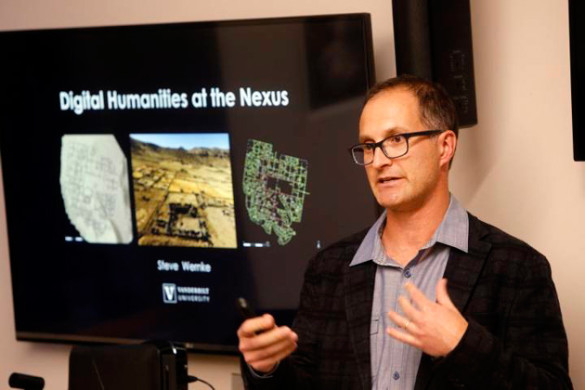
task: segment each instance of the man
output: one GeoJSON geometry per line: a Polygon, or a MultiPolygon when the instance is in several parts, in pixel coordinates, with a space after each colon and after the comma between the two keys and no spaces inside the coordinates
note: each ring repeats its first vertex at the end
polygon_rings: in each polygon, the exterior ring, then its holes
{"type": "Polygon", "coordinates": [[[547,260],[526,244],[468,214],[450,194],[448,185],[449,169],[457,144],[457,126],[454,105],[441,87],[414,77],[404,76],[386,81],[372,88],[362,112],[359,127],[359,144],[350,149],[355,162],[364,166],[374,197],[386,211],[371,228],[330,246],[311,260],[306,271],[299,310],[292,330],[275,324],[271,315],[246,320],[237,331],[244,359],[242,372],[248,388],[269,389],[531,389],[572,388],[568,373],[568,349],[558,301],[547,260]]]}

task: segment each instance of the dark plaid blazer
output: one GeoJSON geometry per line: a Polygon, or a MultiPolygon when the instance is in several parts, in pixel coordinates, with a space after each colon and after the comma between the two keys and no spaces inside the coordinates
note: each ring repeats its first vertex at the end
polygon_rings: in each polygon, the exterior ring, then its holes
{"type": "MultiPolygon", "coordinates": [[[[568,373],[568,348],[559,305],[548,262],[543,256],[525,243],[470,215],[469,254],[452,248],[445,274],[451,299],[470,324],[459,345],[446,357],[436,360],[423,353],[414,389],[572,389],[568,373]]],[[[299,336],[297,351],[281,363],[271,378],[254,378],[243,364],[242,371],[247,388],[255,389],[371,389],[370,324],[376,266],[372,261],[350,268],[349,264],[366,233],[363,231],[337,243],[320,252],[309,263],[301,293],[300,306],[293,327],[299,336]]]]}

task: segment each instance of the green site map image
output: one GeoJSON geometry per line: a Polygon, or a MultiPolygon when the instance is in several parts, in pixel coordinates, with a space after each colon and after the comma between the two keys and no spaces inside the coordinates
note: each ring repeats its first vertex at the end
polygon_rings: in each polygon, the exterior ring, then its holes
{"type": "Polygon", "coordinates": [[[282,246],[288,244],[296,233],[291,224],[301,222],[305,196],[310,194],[306,192],[308,164],[307,160],[279,153],[273,150],[273,145],[259,140],[249,139],[248,141],[244,167],[243,184],[243,189],[248,216],[253,223],[261,226],[268,235],[274,233],[278,237],[277,242],[282,246]]]}

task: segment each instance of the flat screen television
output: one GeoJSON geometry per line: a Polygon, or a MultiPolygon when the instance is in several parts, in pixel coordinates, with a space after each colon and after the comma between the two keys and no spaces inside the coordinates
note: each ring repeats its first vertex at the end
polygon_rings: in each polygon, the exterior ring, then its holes
{"type": "Polygon", "coordinates": [[[371,224],[379,213],[361,167],[355,166],[346,149],[357,141],[357,124],[365,93],[375,80],[369,14],[340,15],[253,20],[6,32],[0,33],[0,144],[17,339],[24,340],[124,343],[155,339],[183,342],[192,350],[236,351],[236,329],[242,321],[235,304],[237,296],[247,297],[258,313],[272,312],[280,323],[290,323],[296,309],[306,263],[322,248],[371,224]]]}

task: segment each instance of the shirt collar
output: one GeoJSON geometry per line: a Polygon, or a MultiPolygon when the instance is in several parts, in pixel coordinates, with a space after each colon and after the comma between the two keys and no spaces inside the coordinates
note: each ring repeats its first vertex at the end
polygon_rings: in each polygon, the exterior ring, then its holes
{"type": "MultiPolygon", "coordinates": [[[[460,250],[466,253],[468,252],[469,220],[467,212],[459,203],[454,196],[450,196],[450,203],[446,213],[441,223],[429,241],[422,249],[428,248],[432,246],[437,242],[460,250]]],[[[379,232],[386,219],[386,210],[385,210],[370,229],[361,243],[352,260],[349,266],[354,266],[372,260],[375,246],[376,240],[380,240],[379,232]]]]}

